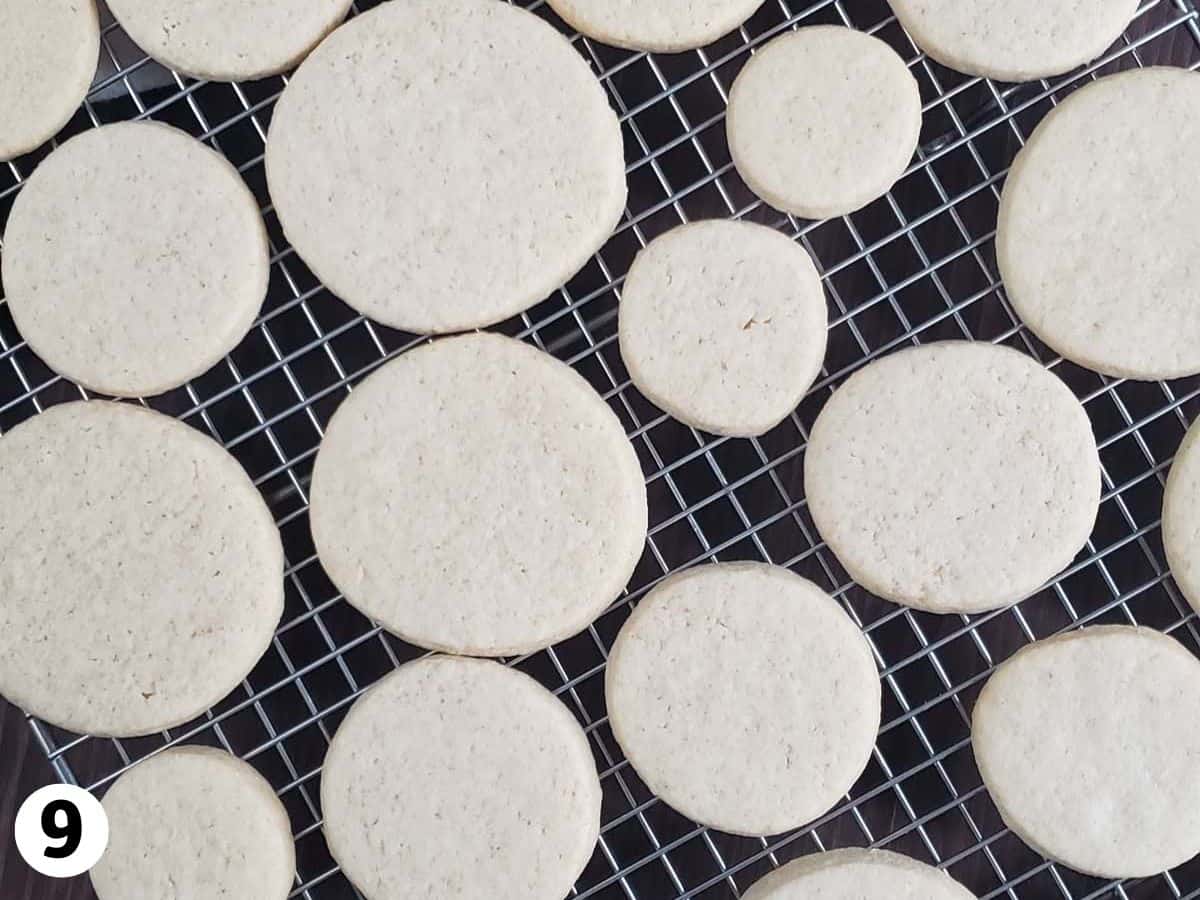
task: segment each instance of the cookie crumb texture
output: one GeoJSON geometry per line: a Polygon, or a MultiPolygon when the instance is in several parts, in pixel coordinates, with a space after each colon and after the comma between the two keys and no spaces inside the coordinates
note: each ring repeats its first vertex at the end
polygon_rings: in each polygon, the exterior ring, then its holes
{"type": "Polygon", "coordinates": [[[90,873],[99,900],[130,900],[134,898],[174,898],[199,900],[285,900],[294,884],[295,864],[294,848],[289,817],[270,785],[248,764],[216,748],[178,747],[139,762],[115,782],[102,801],[110,823],[110,841],[104,856],[90,873]]]}
{"type": "Polygon", "coordinates": [[[581,33],[611,45],[628,49],[661,52],[678,52],[703,46],[735,30],[761,6],[764,0],[549,0],[549,5],[569,25],[581,33]]]}
{"type": "Polygon", "coordinates": [[[982,690],[973,713],[972,741],[979,771],[1006,824],[1038,852],[1083,873],[1105,878],[1145,877],[1174,868],[1200,852],[1200,780],[1195,775],[1200,752],[1200,662],[1178,641],[1151,629],[1101,625],[1026,646],[998,668],[982,690]]]}
{"type": "Polygon", "coordinates": [[[1070,563],[1088,539],[1098,512],[1101,484],[1099,455],[1088,416],[1066,385],[1034,360],[1014,350],[985,343],[950,341],[900,351],[874,362],[852,376],[829,400],[813,427],[806,454],[805,487],[810,511],[820,533],[854,580],[881,597],[931,612],[981,612],[1023,600],[1070,563]]]}
{"type": "Polygon", "coordinates": [[[744,896],[744,900],[973,900],[975,896],[944,872],[902,855],[882,850],[842,849],[803,857],[783,866],[756,882],[744,896]]]}
{"type": "Polygon", "coordinates": [[[240,683],[269,645],[283,610],[283,554],[278,531],[262,497],[235,460],[215,442],[176,420],[139,407],[101,400],[57,405],[13,428],[0,441],[0,694],[29,713],[74,732],[121,737],[148,734],[183,723],[205,712],[240,683]]]}
{"type": "Polygon", "coordinates": [[[591,857],[599,833],[601,790],[593,758],[583,731],[562,702],[525,674],[490,661],[434,656],[408,664],[385,678],[358,700],[334,736],[322,771],[321,800],[326,838],[334,858],[366,899],[421,898],[520,900],[562,900],[591,857]]]}

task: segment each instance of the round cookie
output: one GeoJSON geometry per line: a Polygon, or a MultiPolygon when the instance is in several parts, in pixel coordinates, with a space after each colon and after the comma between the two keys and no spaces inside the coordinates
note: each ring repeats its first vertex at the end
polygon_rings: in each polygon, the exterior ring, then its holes
{"type": "Polygon", "coordinates": [[[549,0],[549,5],[566,23],[579,32],[611,45],[628,49],[658,52],[678,52],[704,46],[735,30],[755,12],[765,0],[549,0]]]}
{"type": "Polygon", "coordinates": [[[1087,413],[1064,383],[1025,354],[986,343],[949,341],[903,350],[876,361],[854,374],[831,398],[814,424],[806,453],[805,491],[816,528],[853,579],[880,597],[935,613],[978,613],[1022,601],[1070,563],[1088,539],[1098,511],[1101,483],[1099,455],[1087,413]]]}
{"type": "Polygon", "coordinates": [[[858,900],[974,900],[974,896],[945,872],[896,853],[880,850],[842,849],[803,857],[781,867],[756,882],[744,896],[744,900],[838,900],[843,897],[858,900]]]}
{"type": "Polygon", "coordinates": [[[1182,864],[1200,851],[1200,780],[1195,777],[1196,760],[1200,757],[1200,663],[1176,640],[1150,629],[1106,625],[1069,633],[1025,647],[996,670],[979,696],[973,713],[972,742],[980,773],[1007,826],[1038,852],[1083,873],[1105,878],[1146,877],[1182,864]]]}
{"type": "Polygon", "coordinates": [[[1200,257],[1200,179],[1175,177],[1178,160],[1192,158],[1200,141],[1200,74],[1173,68],[1153,68],[1116,74],[1086,86],[1070,96],[1042,121],[1014,162],[1002,195],[996,241],[997,260],[1009,298],[1027,326],[1056,352],[1081,365],[1109,375],[1148,381],[1200,373],[1200,293],[1196,262],[1200,257]]]}
{"type": "Polygon", "coordinates": [[[1194,423],[1189,429],[1174,459],[1165,488],[1162,518],[1162,540],[1172,575],[1179,587],[1194,609],[1200,610],[1200,426],[1194,423]]]}
{"type": "Polygon", "coordinates": [[[233,167],[224,158],[183,132],[157,122],[114,124],[87,131],[63,144],[41,163],[17,197],[6,227],[1,272],[14,323],[31,348],[55,371],[96,392],[112,396],[149,396],[174,388],[205,372],[229,353],[248,332],[265,298],[269,275],[267,235],[255,199],[233,167]]]}
{"type": "Polygon", "coordinates": [[[134,897],[251,898],[258,900],[285,900],[292,888],[297,867],[289,817],[268,782],[248,764],[221,750],[191,746],[174,748],[139,762],[115,782],[102,800],[110,824],[110,840],[106,852],[89,874],[99,900],[127,900],[134,897]]]}
{"type": "Polygon", "coordinates": [[[530,677],[490,661],[436,655],[403,666],[374,686],[354,704],[330,745],[322,771],[321,796],[325,835],[332,855],[367,900],[388,900],[399,897],[439,897],[448,900],[501,896],[531,900],[561,900],[591,858],[600,826],[601,789],[585,734],[564,705],[530,677]]]}
{"type": "Polygon", "coordinates": [[[83,101],[95,75],[100,49],[99,19],[93,0],[20,0],[0,4],[0,163],[33,150],[54,136],[70,119],[83,101]]]}
{"type": "Polygon", "coordinates": [[[638,459],[616,416],[583,378],[549,355],[513,339],[491,334],[473,334],[435,341],[398,357],[358,386],[330,421],[314,467],[310,511],[313,536],[323,566],[351,604],[412,644],[471,655],[508,656],[537,650],[581,631],[621,593],[641,555],[647,530],[647,495],[638,459]]]}
{"type": "Polygon", "coordinates": [[[826,346],[828,315],[820,277],[804,247],[771,228],[744,222],[711,220],[678,227],[655,239],[637,256],[625,280],[619,311],[620,353],[636,386],[645,396],[679,420],[712,433],[734,436],[754,436],[770,430],[793,411],[820,372],[826,346]]]}
{"type": "Polygon", "coordinates": [[[937,61],[960,72],[1014,82],[1027,81],[1061,74],[1100,56],[1120,36],[1137,11],[1139,0],[1011,0],[888,0],[895,14],[915,43],[937,61]]]}
{"type": "Polygon", "coordinates": [[[753,191],[777,209],[809,219],[822,219],[854,212],[885,194],[904,173],[917,147],[923,112],[918,85],[903,61],[885,42],[861,32],[837,26],[812,26],[778,37],[756,52],[735,80],[729,95],[727,130],[730,152],[738,172],[753,191]]]}
{"type": "Polygon", "coordinates": [[[285,71],[295,66],[344,19],[353,0],[257,0],[249,3],[244,0],[108,0],[109,9],[130,38],[153,59],[176,71],[197,78],[225,81],[251,80],[285,71]]]}
{"type": "Polygon", "coordinates": [[[390,326],[420,333],[446,333],[484,326],[509,317],[544,299],[574,274],[606,241],[623,212],[626,195],[622,138],[617,118],[586,62],[556,29],[526,10],[493,0],[409,0],[382,5],[339,28],[299,68],[275,107],[266,152],[267,180],[283,229],[297,252],[331,290],[360,312],[390,326]]]}
{"type": "Polygon", "coordinates": [[[0,440],[0,613],[0,694],[35,716],[73,732],[122,737],[149,734],[189,721],[212,706],[240,683],[269,646],[283,610],[283,552],[274,521],[257,490],[235,460],[216,443],[182,423],[144,408],[102,401],[59,404],[10,430],[0,440]]]}
{"type": "Polygon", "coordinates": [[[810,582],[782,568],[753,562],[699,566],[666,579],[641,601],[620,632],[608,659],[605,687],[611,729],[630,763],[649,789],[681,813],[703,824],[739,835],[774,834],[795,828],[827,812],[850,790],[870,759],[881,717],[881,691],[877,670],[867,640],[835,601],[810,582]]]}

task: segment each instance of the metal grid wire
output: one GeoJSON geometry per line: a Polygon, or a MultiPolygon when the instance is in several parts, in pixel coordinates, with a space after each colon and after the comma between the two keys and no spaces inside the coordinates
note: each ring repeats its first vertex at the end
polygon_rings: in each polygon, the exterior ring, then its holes
{"type": "MultiPolygon", "coordinates": [[[[1168,575],[1158,531],[1165,470],[1200,400],[1200,378],[1148,385],[1100,377],[1059,359],[1020,325],[999,284],[992,245],[1000,187],[1013,156],[1046,111],[1076,87],[1102,74],[1152,63],[1200,68],[1200,13],[1192,0],[1146,0],[1125,37],[1098,63],[1051,82],[1005,85],[959,75],[926,59],[907,38],[882,0],[769,0],[743,28],[703,50],[659,57],[620,51],[570,35],[601,79],[623,123],[630,188],[629,207],[613,239],[570,283],[534,309],[500,327],[570,363],[600,391],[624,423],[646,471],[652,522],[647,549],[626,594],[586,632],[549,650],[511,661],[561,696],[587,730],[601,775],[604,798],[600,844],[571,897],[646,900],[737,897],[769,868],[818,849],[881,845],[942,866],[983,898],[1200,898],[1200,861],[1150,879],[1107,884],[1046,862],[1004,828],[975,768],[969,745],[969,709],[992,667],[1026,643],[1081,623],[1124,622],[1159,627],[1200,653],[1198,624],[1168,575]],[[1104,469],[1103,501],[1094,535],[1074,565],[1039,593],[1014,608],[978,616],[934,616],[885,604],[854,585],[815,533],[800,489],[807,430],[832,389],[866,362],[899,347],[950,336],[1002,342],[1029,352],[1062,377],[1081,398],[1097,432],[1104,469]],[[756,558],[792,567],[833,593],[865,631],[884,677],[884,722],[870,766],[844,801],[807,829],[768,839],[737,838],[699,827],[654,798],[623,758],[606,723],[602,681],[606,654],[632,603],[668,573],[695,563],[756,558]],[[638,248],[673,225],[704,217],[746,218],[772,225],[799,239],[819,263],[831,306],[830,351],[818,383],[793,416],[759,440],[732,440],[699,433],[668,419],[633,389],[617,352],[614,320],[624,274],[638,248]],[[919,158],[891,193],[858,214],[824,223],[800,222],[763,206],[739,180],[723,139],[726,92],[753,50],[789,27],[838,22],[878,35],[903,55],[921,86],[926,116],[919,158]]],[[[128,765],[172,743],[220,745],[250,761],[273,783],[291,816],[297,843],[296,897],[356,897],[324,846],[318,802],[321,760],[342,715],[363,689],[418,651],[387,635],[345,603],[319,567],[307,529],[307,500],[313,458],[332,411],[361,377],[420,340],[365,321],[324,290],[284,241],[265,189],[262,153],[271,110],[286,79],[227,86],[183,79],[147,60],[105,14],[100,77],[64,136],[110,121],[149,117],[179,126],[224,152],[240,170],[262,205],[272,239],[272,280],[263,315],[231,358],[189,385],[148,402],[212,435],[240,459],[268,500],[286,545],[287,607],[271,649],[238,691],[200,719],[155,737],[104,741],[29,722],[60,778],[102,791],[128,765]]],[[[52,374],[22,342],[0,298],[0,433],[54,403],[79,398],[80,390],[52,374]]],[[[0,168],[0,225],[21,185],[49,148],[0,168]]],[[[541,0],[521,4],[563,28],[541,0]]]]}

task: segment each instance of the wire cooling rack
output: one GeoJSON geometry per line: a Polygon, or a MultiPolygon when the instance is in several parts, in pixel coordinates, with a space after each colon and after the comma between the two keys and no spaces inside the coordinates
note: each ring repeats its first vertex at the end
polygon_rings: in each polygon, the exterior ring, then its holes
{"type": "MultiPolygon", "coordinates": [[[[961,76],[923,57],[892,18],[884,0],[768,0],[743,29],[703,50],[661,57],[625,52],[570,35],[605,85],[623,124],[630,187],[629,208],[613,239],[570,283],[532,310],[500,327],[570,363],[602,393],[627,428],[646,472],[652,516],[648,547],[625,596],[582,635],[514,663],[557,693],[585,726],[601,775],[604,797],[601,842],[571,897],[640,900],[735,898],[770,868],[819,849],[881,845],[944,867],[982,898],[1200,898],[1200,861],[1150,879],[1107,884],[1048,863],[1005,829],[981,782],[969,748],[968,711],[992,667],[1027,642],[1085,622],[1136,622],[1169,632],[1198,652],[1198,625],[1167,573],[1158,530],[1164,476],[1192,413],[1200,411],[1200,378],[1147,385],[1103,378],[1058,359],[1021,326],[1002,292],[992,249],[999,192],[1012,157],[1047,110],[1082,83],[1113,71],[1155,63],[1200,68],[1200,13],[1192,0],[1147,0],[1123,39],[1094,66],[1049,82],[1007,85],[961,76]],[[1093,537],[1074,564],[1047,588],[1012,609],[979,616],[933,616],[883,603],[855,586],[817,537],[803,500],[802,467],[808,428],[833,388],[867,361],[902,346],[951,337],[1003,342],[1036,356],[1076,390],[1094,423],[1104,467],[1103,501],[1093,537]],[[884,722],[871,763],[847,799],[809,828],[768,839],[737,838],[699,827],[653,797],[624,760],[606,722],[602,685],[605,656],[632,603],[670,571],[717,559],[761,559],[790,566],[835,594],[865,630],[884,676],[884,722]],[[802,241],[819,263],[831,306],[830,349],[818,384],[792,417],[760,440],[733,440],[694,432],[663,415],[633,389],[617,352],[615,324],[622,279],[637,249],[673,225],[705,217],[740,217],[772,225],[802,241]],[[788,28],[817,23],[843,23],[878,35],[904,56],[921,86],[926,115],[919,158],[892,192],[859,214],[823,223],[800,222],[761,205],[733,171],[723,133],[726,92],[753,50],[788,28]]],[[[287,560],[285,616],[271,649],[240,689],[200,719],[155,737],[105,741],[66,733],[31,718],[30,724],[60,778],[102,791],[129,765],[171,743],[221,745],[252,763],[272,782],[290,813],[298,848],[297,897],[356,897],[324,847],[318,798],[321,760],[341,717],[364,688],[418,651],[385,634],[345,603],[320,568],[309,536],[306,504],[314,455],[331,412],[360,378],[419,340],[365,321],[324,290],[284,241],[265,189],[262,153],[270,115],[284,78],[233,86],[182,79],[147,60],[106,16],[99,81],[63,136],[109,121],[149,117],[179,126],[221,150],[239,168],[262,204],[273,242],[271,291],[261,319],[230,358],[186,387],[147,402],[214,436],[240,460],[265,495],[283,534],[287,560]]],[[[81,391],[50,372],[25,345],[0,299],[0,432],[81,391]]],[[[49,148],[0,168],[0,225],[21,185],[49,148]]],[[[1179,177],[1199,177],[1196,160],[1180,160],[1179,177]]],[[[563,27],[542,2],[526,3],[536,13],[563,27]]]]}

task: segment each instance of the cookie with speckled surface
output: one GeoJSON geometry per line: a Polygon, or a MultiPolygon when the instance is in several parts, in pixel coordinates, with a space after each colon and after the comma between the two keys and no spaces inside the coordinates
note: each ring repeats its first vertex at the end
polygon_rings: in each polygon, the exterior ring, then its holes
{"type": "Polygon", "coordinates": [[[729,95],[727,130],[730,152],[738,172],[753,191],[777,209],[813,220],[851,213],[885,194],[906,170],[917,146],[923,118],[919,86],[902,59],[883,41],[861,32],[837,26],[812,26],[778,37],[757,51],[735,80],[729,95]]]}
{"type": "Polygon", "coordinates": [[[604,91],[585,61],[555,28],[522,8],[492,0],[408,0],[383,4],[340,27],[301,65],[275,107],[266,150],[267,180],[284,232],[301,257],[333,292],[360,312],[390,326],[419,333],[448,333],[488,325],[516,314],[547,297],[577,272],[608,238],[624,210],[626,191],[621,130],[604,91]]]}
{"type": "Polygon", "coordinates": [[[1176,453],[1165,488],[1162,518],[1162,540],[1172,575],[1185,596],[1194,608],[1200,612],[1200,424],[1193,423],[1176,453]]]}
{"type": "Polygon", "coordinates": [[[1087,85],[1063,101],[1041,122],[1015,160],[1002,194],[996,240],[997,260],[1010,301],[1027,326],[1055,351],[1083,366],[1113,376],[1155,381],[1200,373],[1200,178],[1178,177],[1178,162],[1194,158],[1200,142],[1200,74],[1179,68],[1152,68],[1123,72],[1087,85]]]}
{"type": "Polygon", "coordinates": [[[16,328],[34,351],[55,371],[100,394],[127,397],[154,395],[186,383],[223,359],[247,334],[265,298],[269,275],[268,242],[257,202],[234,168],[221,156],[183,132],[158,122],[112,124],[82,133],[63,144],[40,164],[16,198],[5,232],[1,275],[16,328]]]}
{"type": "Polygon", "coordinates": [[[435,341],[398,357],[359,385],[333,416],[314,466],[311,514],[313,537],[324,568],[352,604],[406,640],[423,647],[473,655],[514,655],[539,649],[581,631],[620,594],[641,555],[647,530],[646,490],[638,459],[616,415],[581,376],[548,354],[513,339],[491,334],[473,334],[435,341]]]}
{"type": "Polygon", "coordinates": [[[751,16],[765,0],[549,0],[549,5],[572,27],[584,34],[608,44],[629,49],[662,52],[678,52],[703,46],[735,30],[751,16]]]}
{"type": "Polygon", "coordinates": [[[99,900],[129,900],[133,898],[187,898],[191,900],[285,900],[294,885],[295,854],[289,818],[273,789],[250,765],[221,750],[191,746],[173,748],[136,764],[116,781],[101,801],[109,820],[110,840],[105,854],[89,874],[99,900]]]}
{"type": "Polygon", "coordinates": [[[979,696],[972,715],[972,744],[980,773],[1006,825],[1038,852],[1081,872],[1103,878],[1144,877],[1176,867],[1200,852],[1200,781],[1195,774],[1200,752],[1200,663],[1179,641],[1151,629],[1115,626],[1086,628],[1024,647],[996,670],[979,696]]]}
{"type": "Polygon", "coordinates": [[[743,900],[974,900],[974,895],[943,871],[899,854],[882,850],[844,849],[807,856],[790,862],[754,883],[743,900]]]}
{"type": "Polygon", "coordinates": [[[797,827],[827,812],[850,789],[869,761],[880,722],[882,690],[868,641],[837,603],[815,585],[783,568],[749,562],[699,566],[666,579],[641,601],[620,632],[609,657],[605,686],[611,728],[625,755],[647,787],[681,813],[705,825],[740,835],[774,834],[797,827]]]}
{"type": "Polygon", "coordinates": [[[1139,0],[888,0],[895,14],[918,47],[946,66],[968,74],[986,76],[1006,81],[1025,81],[1061,74],[1098,57],[1117,40],[1136,12],[1139,0]]]}
{"type": "Polygon", "coordinates": [[[853,578],[878,596],[931,612],[977,613],[1021,601],[1069,564],[1085,544],[1097,516],[1101,484],[1099,455],[1087,413],[1065,384],[1030,357],[1007,348],[984,343],[949,341],[903,350],[876,361],[851,376],[826,404],[812,429],[805,460],[805,491],[817,530],[853,578]]]}
{"type": "Polygon", "coordinates": [[[144,408],[102,401],[60,404],[20,424],[0,439],[0,694],[33,715],[74,732],[116,736],[145,735],[186,722],[211,707],[242,681],[268,647],[283,610],[283,552],[273,519],[256,488],[235,460],[220,445],[184,424],[144,408]]]}
{"type": "Polygon", "coordinates": [[[736,436],[754,436],[772,429],[796,407],[820,371],[826,347],[828,316],[820,278],[805,248],[771,228],[739,221],[705,221],[673,229],[651,242],[635,259],[623,287],[619,312],[620,353],[636,386],[645,396],[683,422],[712,433],[736,436]]]}
{"type": "Polygon", "coordinates": [[[353,0],[130,0],[107,0],[110,11],[132,40],[152,58],[179,72],[194,77],[222,81],[250,80],[285,71],[295,66],[345,18],[353,0]]]}
{"type": "Polygon", "coordinates": [[[95,76],[100,48],[99,20],[93,0],[11,0],[0,4],[0,163],[33,150],[54,136],[71,118],[82,102],[95,76]]]}
{"type": "Polygon", "coordinates": [[[332,855],[367,900],[413,897],[512,900],[559,900],[566,895],[592,855],[600,826],[601,788],[585,734],[562,702],[525,674],[490,661],[436,655],[405,665],[381,681],[355,703],[331,742],[322,771],[321,796],[325,835],[332,855]]]}

